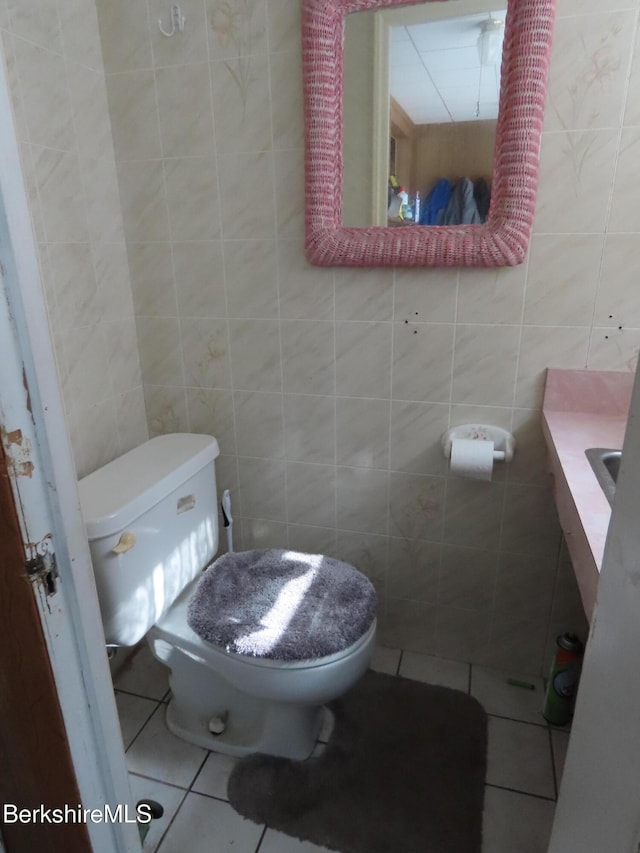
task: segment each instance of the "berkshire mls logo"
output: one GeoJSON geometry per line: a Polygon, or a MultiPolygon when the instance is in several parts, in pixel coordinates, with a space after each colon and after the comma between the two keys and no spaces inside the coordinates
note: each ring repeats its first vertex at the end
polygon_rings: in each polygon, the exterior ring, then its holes
{"type": "Polygon", "coordinates": [[[128,804],[119,804],[113,808],[107,803],[101,808],[84,808],[79,804],[75,806],[66,805],[59,808],[49,808],[42,804],[35,808],[20,808],[15,804],[4,804],[2,817],[5,824],[11,824],[20,823],[25,824],[34,823],[48,824],[93,823],[132,823],[149,824],[153,818],[153,806],[148,802],[141,801],[134,809],[128,804]]]}

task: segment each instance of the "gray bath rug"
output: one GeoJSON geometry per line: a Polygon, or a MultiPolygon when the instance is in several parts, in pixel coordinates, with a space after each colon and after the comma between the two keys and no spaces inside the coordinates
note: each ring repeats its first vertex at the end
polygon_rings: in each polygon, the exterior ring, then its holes
{"type": "Polygon", "coordinates": [[[300,839],[344,853],[481,853],[487,738],[487,715],[476,700],[462,692],[369,671],[350,692],[330,706],[337,720],[328,745],[321,755],[303,762],[256,754],[239,760],[228,782],[229,803],[243,816],[300,839]]]}

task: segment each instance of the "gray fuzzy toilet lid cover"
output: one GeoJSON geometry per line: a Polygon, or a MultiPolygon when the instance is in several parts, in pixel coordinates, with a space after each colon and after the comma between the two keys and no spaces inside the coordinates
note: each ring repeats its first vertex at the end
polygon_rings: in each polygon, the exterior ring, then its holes
{"type": "Polygon", "coordinates": [[[298,661],[321,658],[347,649],[367,632],[375,618],[376,592],[370,581],[353,566],[329,557],[286,550],[269,549],[227,553],[215,560],[204,572],[189,603],[187,621],[194,632],[207,641],[235,653],[282,661],[298,661]]]}

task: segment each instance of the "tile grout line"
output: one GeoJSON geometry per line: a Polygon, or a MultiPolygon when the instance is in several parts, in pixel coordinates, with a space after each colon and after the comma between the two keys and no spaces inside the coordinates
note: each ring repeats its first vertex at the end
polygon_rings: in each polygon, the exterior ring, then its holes
{"type": "Polygon", "coordinates": [[[556,769],[555,755],[553,741],[552,730],[550,726],[548,726],[548,732],[549,746],[551,757],[551,763],[554,786],[555,794],[555,800],[557,801],[559,789],[558,780],[556,769]]]}
{"type": "Polygon", "coordinates": [[[212,751],[207,749],[206,754],[196,772],[194,775],[192,780],[187,789],[187,793],[201,793],[193,790],[193,786],[201,773],[204,766],[207,761],[211,755],[212,751]]]}
{"type": "Polygon", "coordinates": [[[155,848],[154,853],[156,853],[160,849],[166,838],[178,815],[186,800],[189,791],[185,791],[183,796],[174,814],[168,824],[159,841],[155,848]]]}
{"type": "MultiPolygon", "coordinates": [[[[159,778],[155,776],[144,774],[138,771],[127,770],[129,774],[141,779],[143,779],[163,785],[179,790],[187,794],[192,793],[222,802],[228,803],[228,801],[222,798],[212,794],[207,794],[201,791],[199,791],[176,784],[169,781],[165,778],[159,778]]],[[[199,775],[200,769],[197,772],[199,775]]]]}
{"type": "Polygon", "coordinates": [[[261,847],[267,831],[268,828],[269,827],[265,824],[261,835],[254,853],[259,853],[261,847]]]}
{"type": "Polygon", "coordinates": [[[552,803],[555,805],[556,801],[554,798],[547,797],[543,795],[537,794],[506,786],[485,782],[485,787],[506,791],[539,800],[552,803]]]}
{"type": "Polygon", "coordinates": [[[216,801],[230,806],[233,808],[228,800],[222,797],[211,794],[208,794],[201,791],[193,790],[190,789],[185,792],[188,794],[192,794],[216,801]]]}
{"type": "Polygon", "coordinates": [[[170,782],[165,779],[159,779],[153,776],[146,775],[137,771],[129,770],[128,768],[128,774],[136,777],[137,778],[143,779],[161,784],[175,789],[183,792],[188,794],[188,789],[174,783],[170,782]]]}
{"type": "MultiPolygon", "coordinates": [[[[284,524],[284,537],[286,545],[290,548],[290,531],[289,494],[291,490],[290,477],[290,461],[287,454],[286,431],[285,370],[285,350],[283,338],[283,328],[282,295],[282,269],[280,239],[277,172],[275,158],[275,144],[273,102],[273,82],[269,27],[269,13],[265,3],[266,78],[269,103],[269,148],[263,152],[269,156],[269,172],[273,187],[272,205],[273,223],[273,239],[275,247],[275,258],[277,315],[274,319],[277,325],[279,369],[279,392],[273,392],[280,395],[280,416],[282,428],[282,457],[278,459],[282,464],[282,494],[283,506],[282,519],[271,519],[284,524]]],[[[240,455],[237,445],[238,467],[240,463],[240,455]]]]}
{"type": "Polygon", "coordinates": [[[401,649],[396,669],[395,676],[399,676],[404,654],[404,650],[401,649]]]}
{"type": "MultiPolygon", "coordinates": [[[[187,790],[180,788],[180,790],[184,790],[184,794],[173,816],[167,826],[158,843],[155,848],[155,853],[159,850],[184,804],[189,794],[192,793],[192,787],[199,775],[210,754],[208,750],[196,772],[187,790]]],[[[168,784],[163,780],[156,780],[164,784],[168,784]]],[[[150,777],[142,777],[145,778],[152,778],[150,777]]]]}
{"type": "Polygon", "coordinates": [[[121,693],[150,701],[158,703],[164,703],[166,698],[166,693],[160,698],[143,694],[144,693],[138,693],[134,691],[125,689],[114,685],[114,692],[121,693]]]}
{"type": "MultiPolygon", "coordinates": [[[[125,749],[125,754],[126,754],[141,734],[142,732],[161,706],[163,704],[162,701],[152,700],[156,701],[156,705],[150,713],[144,722],[131,741],[125,749]]],[[[140,698],[146,698],[144,697],[137,697],[140,698]]],[[[135,695],[133,694],[127,694],[130,695],[135,695]]]]}
{"type": "Polygon", "coordinates": [[[516,717],[512,717],[501,714],[495,713],[487,712],[487,716],[493,718],[535,727],[541,729],[547,729],[548,727],[547,722],[539,723],[533,722],[529,720],[524,720],[516,717]]]}

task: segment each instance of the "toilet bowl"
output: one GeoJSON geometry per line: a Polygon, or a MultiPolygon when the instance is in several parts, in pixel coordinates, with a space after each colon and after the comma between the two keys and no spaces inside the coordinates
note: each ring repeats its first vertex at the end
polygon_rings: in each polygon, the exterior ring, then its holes
{"type": "MultiPolygon", "coordinates": [[[[80,500],[88,535],[107,644],[133,646],[145,636],[155,657],[169,668],[172,697],[166,712],[167,727],[177,736],[207,749],[238,756],[257,751],[291,758],[304,759],[312,752],[322,720],[324,705],[349,689],[368,668],[375,640],[376,618],[372,615],[360,635],[332,653],[283,660],[266,653],[262,656],[235,652],[231,645],[207,641],[190,627],[188,610],[205,576],[216,582],[216,564],[201,573],[217,553],[218,529],[215,460],[219,452],[215,438],[200,435],[178,434],[156,437],[79,481],[80,500]]],[[[343,566],[368,587],[368,582],[351,567],[343,566]]],[[[312,558],[319,565],[336,562],[320,556],[312,558]]],[[[256,586],[249,573],[247,587],[256,586]]],[[[236,555],[225,555],[232,565],[236,555]]],[[[254,554],[281,552],[244,552],[254,554]]]]}
{"type": "Polygon", "coordinates": [[[172,697],[167,710],[166,723],[173,733],[199,746],[237,756],[258,752],[300,758],[307,757],[313,749],[322,720],[322,706],[348,690],[366,671],[372,654],[376,627],[375,620],[365,634],[349,647],[337,653],[313,660],[281,661],[230,652],[199,637],[187,624],[186,611],[197,581],[189,585],[161,620],[149,631],[148,640],[155,657],[171,669],[170,682],[172,697]],[[209,724],[213,719],[224,719],[226,728],[219,734],[210,733],[209,724]]]}

